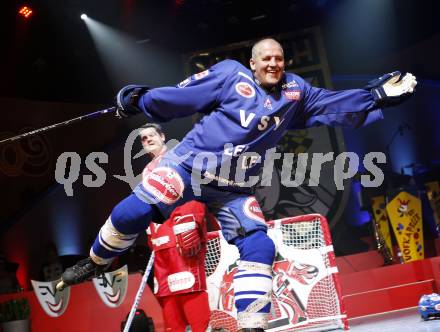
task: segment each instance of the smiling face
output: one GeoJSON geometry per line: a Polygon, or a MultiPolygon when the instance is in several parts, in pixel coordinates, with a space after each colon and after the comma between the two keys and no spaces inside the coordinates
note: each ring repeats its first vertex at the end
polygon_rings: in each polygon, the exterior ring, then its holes
{"type": "Polygon", "coordinates": [[[152,127],[147,127],[149,128],[142,129],[140,132],[140,136],[142,145],[144,149],[148,154],[152,154],[153,156],[157,156],[162,150],[164,146],[165,138],[164,134],[163,133],[159,133],[156,129],[152,127]]]}
{"type": "Polygon", "coordinates": [[[283,50],[280,44],[276,41],[272,39],[265,39],[255,44],[252,50],[252,57],[250,60],[250,66],[256,79],[258,79],[261,85],[266,88],[270,88],[279,83],[284,73],[284,66],[285,68],[283,50]]]}
{"type": "Polygon", "coordinates": [[[126,295],[127,290],[128,274],[127,266],[126,265],[116,270],[111,272],[107,272],[93,279],[93,283],[95,288],[104,304],[112,308],[118,307],[124,300],[126,295]]]}
{"type": "Polygon", "coordinates": [[[70,296],[70,287],[65,288],[63,291],[57,291],[56,286],[60,280],[55,280],[48,282],[43,282],[31,280],[31,282],[38,300],[44,311],[51,317],[58,317],[62,315],[65,311],[68,305],[70,296]]]}

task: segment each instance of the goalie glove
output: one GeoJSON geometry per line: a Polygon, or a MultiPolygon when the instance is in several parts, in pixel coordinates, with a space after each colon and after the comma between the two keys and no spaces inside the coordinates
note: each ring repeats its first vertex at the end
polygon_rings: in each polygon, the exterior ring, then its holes
{"type": "Polygon", "coordinates": [[[129,85],[121,89],[116,96],[116,116],[119,118],[126,118],[132,115],[135,115],[143,112],[138,106],[138,101],[142,95],[150,90],[149,86],[137,85],[129,85]]]}
{"type": "Polygon", "coordinates": [[[192,257],[198,254],[201,249],[202,244],[202,240],[199,231],[199,227],[195,220],[194,215],[187,215],[183,216],[177,217],[174,220],[173,232],[174,232],[176,238],[178,249],[181,255],[185,257],[192,257]]]}
{"type": "Polygon", "coordinates": [[[376,103],[380,107],[385,107],[398,105],[410,97],[414,91],[414,89],[417,84],[416,78],[410,73],[405,74],[401,79],[401,74],[398,70],[394,72],[389,73],[369,82],[363,89],[369,90],[372,94],[376,103]]]}

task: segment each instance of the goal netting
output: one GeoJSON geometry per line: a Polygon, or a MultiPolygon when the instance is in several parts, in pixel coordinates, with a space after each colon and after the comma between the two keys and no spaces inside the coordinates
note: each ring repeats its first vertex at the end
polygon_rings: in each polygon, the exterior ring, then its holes
{"type": "MultiPolygon", "coordinates": [[[[273,282],[272,303],[268,331],[322,331],[339,328],[348,329],[345,310],[343,306],[332,244],[327,221],[323,216],[315,214],[286,218],[268,222],[269,227],[268,234],[274,241],[277,253],[273,268],[273,282]]],[[[236,313],[234,302],[233,277],[237,269],[237,263],[239,256],[237,248],[227,243],[222,236],[220,231],[208,233],[208,248],[206,256],[206,270],[211,311],[211,328],[231,332],[237,332],[236,313]]]]}

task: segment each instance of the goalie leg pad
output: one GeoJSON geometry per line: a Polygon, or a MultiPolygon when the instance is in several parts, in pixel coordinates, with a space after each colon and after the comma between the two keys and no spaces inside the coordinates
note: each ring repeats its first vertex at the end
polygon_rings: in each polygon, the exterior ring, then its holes
{"type": "Polygon", "coordinates": [[[267,328],[272,287],[272,265],[275,254],[275,247],[273,242],[264,231],[257,231],[242,238],[235,240],[234,243],[238,248],[240,253],[240,261],[237,272],[234,277],[234,282],[235,304],[237,308],[237,314],[238,328],[267,328]]]}
{"type": "Polygon", "coordinates": [[[240,261],[237,272],[234,277],[234,282],[235,304],[237,308],[237,314],[238,328],[267,328],[268,315],[270,311],[270,302],[272,286],[272,278],[271,273],[272,269],[270,265],[246,261],[240,261]]]}

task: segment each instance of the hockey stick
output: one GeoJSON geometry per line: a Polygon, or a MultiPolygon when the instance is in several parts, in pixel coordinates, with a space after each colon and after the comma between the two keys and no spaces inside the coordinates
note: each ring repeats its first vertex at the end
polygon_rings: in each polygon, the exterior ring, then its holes
{"type": "Polygon", "coordinates": [[[41,133],[42,132],[60,127],[66,126],[79,121],[86,119],[92,118],[107,113],[116,111],[116,107],[111,107],[106,109],[105,109],[84,115],[68,120],[48,126],[38,129],[25,133],[5,139],[0,141],[0,145],[5,143],[9,143],[26,137],[41,133]]]}
{"type": "Polygon", "coordinates": [[[142,279],[134,301],[131,310],[124,328],[123,332],[128,332],[130,328],[133,319],[141,298],[146,285],[150,273],[153,265],[155,253],[153,251],[148,262],[147,266],[142,279]]]}

